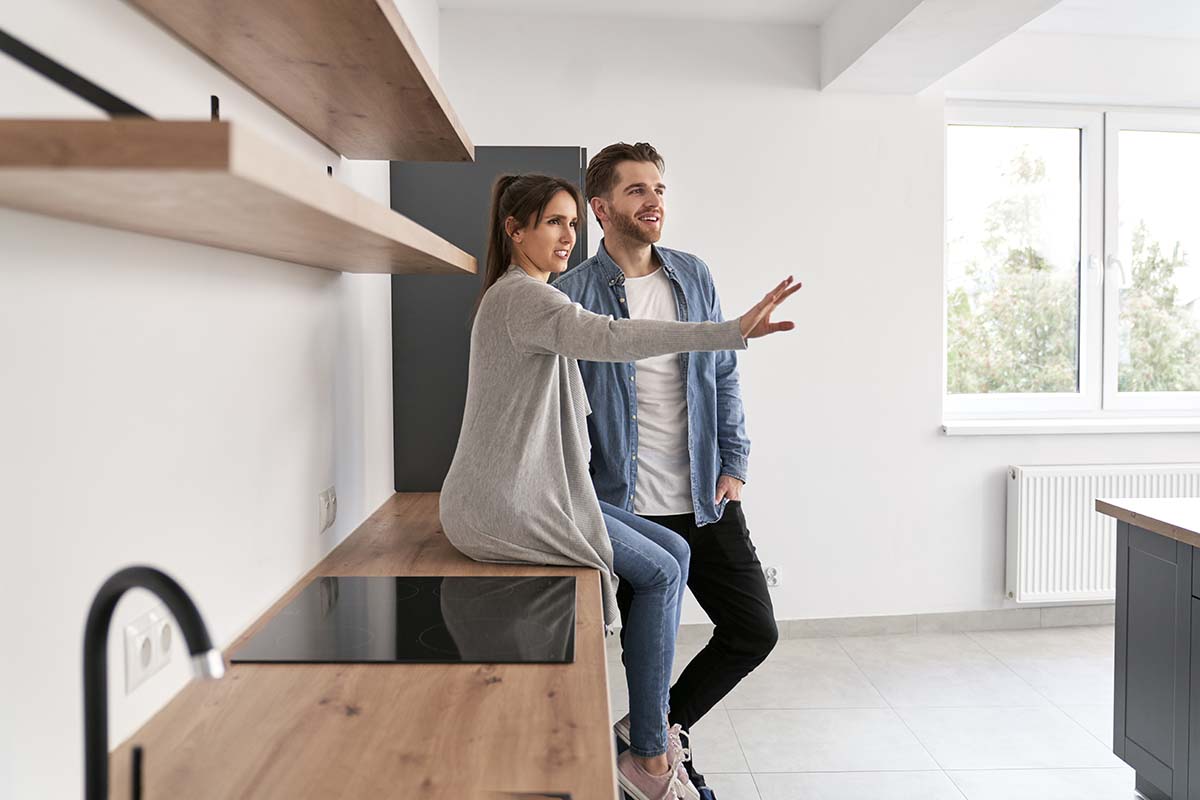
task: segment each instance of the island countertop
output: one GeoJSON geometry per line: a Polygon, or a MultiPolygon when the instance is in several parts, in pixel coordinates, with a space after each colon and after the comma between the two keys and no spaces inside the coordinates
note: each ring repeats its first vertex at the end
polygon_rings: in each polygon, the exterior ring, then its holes
{"type": "Polygon", "coordinates": [[[1117,498],[1117,499],[1096,499],[1097,511],[1140,528],[1159,534],[1194,547],[1200,547],[1200,498],[1117,498]]]}

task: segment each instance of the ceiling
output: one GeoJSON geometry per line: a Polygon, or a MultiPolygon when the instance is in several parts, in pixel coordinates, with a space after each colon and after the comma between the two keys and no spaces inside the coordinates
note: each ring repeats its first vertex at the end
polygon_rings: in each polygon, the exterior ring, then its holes
{"type": "Polygon", "coordinates": [[[613,16],[668,19],[730,20],[764,22],[785,22],[813,25],[821,25],[839,0],[658,0],[649,4],[643,0],[440,0],[439,5],[444,10],[458,9],[485,10],[524,13],[544,12],[549,15],[593,16],[613,16]]]}
{"type": "MultiPolygon", "coordinates": [[[[820,26],[841,0],[658,0],[654,3],[643,0],[438,0],[444,10],[462,9],[586,17],[610,17],[768,22],[783,22],[820,26]]],[[[1059,4],[1021,29],[1032,32],[1195,39],[1200,40],[1200,0],[1062,0],[1059,4]]]]}
{"type": "Polygon", "coordinates": [[[1169,38],[1200,39],[1200,0],[1063,0],[1060,4],[1026,25],[1022,30],[1036,32],[1169,38]]]}

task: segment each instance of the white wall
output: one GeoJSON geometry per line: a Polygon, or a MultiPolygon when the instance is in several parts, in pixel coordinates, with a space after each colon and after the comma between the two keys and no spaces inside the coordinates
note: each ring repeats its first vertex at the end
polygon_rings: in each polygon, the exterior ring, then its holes
{"type": "MultiPolygon", "coordinates": [[[[219,647],[226,645],[392,493],[392,404],[389,277],[355,276],[0,209],[0,543],[5,571],[0,591],[7,629],[0,661],[0,797],[78,797],[82,770],[81,652],[84,619],[95,589],[114,570],[133,563],[155,564],[180,580],[195,598],[219,647]],[[333,530],[317,536],[317,494],[331,484],[339,491],[339,518],[333,530]]],[[[120,0],[46,0],[6,6],[0,26],[159,118],[207,118],[210,93],[221,96],[223,117],[248,125],[309,161],[315,171],[333,163],[338,177],[383,203],[388,201],[387,167],[383,162],[345,162],[120,0]]],[[[126,698],[121,627],[151,604],[150,595],[134,591],[119,606],[110,638],[110,742],[114,747],[170,699],[191,676],[179,651],[169,667],[126,698]]],[[[0,55],[0,117],[100,117],[99,112],[0,55]]],[[[436,0],[402,0],[400,8],[435,67],[438,33],[436,0]]]]}
{"type": "MultiPolygon", "coordinates": [[[[753,450],[745,508],[763,562],[781,567],[782,584],[773,594],[780,619],[991,609],[1003,607],[1004,471],[1007,464],[1184,461],[1200,456],[1200,435],[947,438],[941,435],[943,100],[938,90],[910,97],[819,94],[815,29],[777,24],[637,23],[444,11],[441,20],[441,78],[477,144],[585,145],[591,153],[616,140],[653,142],[666,156],[668,192],[665,245],[700,253],[713,269],[727,315],[741,313],[780,277],[793,272],[806,284],[787,309],[799,324],[797,332],[754,343],[741,362],[753,450]]],[[[705,620],[694,603],[685,611],[685,623],[705,620]]],[[[592,248],[601,237],[593,222],[592,248]]]]}

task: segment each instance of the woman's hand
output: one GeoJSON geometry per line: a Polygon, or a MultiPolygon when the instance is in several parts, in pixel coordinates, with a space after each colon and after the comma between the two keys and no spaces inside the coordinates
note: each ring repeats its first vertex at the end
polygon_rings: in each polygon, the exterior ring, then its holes
{"type": "Polygon", "coordinates": [[[796,326],[792,321],[771,322],[770,316],[776,307],[802,287],[801,283],[793,283],[794,277],[790,276],[768,293],[763,299],[740,318],[742,336],[747,339],[757,338],[776,332],[792,330],[796,326]]]}

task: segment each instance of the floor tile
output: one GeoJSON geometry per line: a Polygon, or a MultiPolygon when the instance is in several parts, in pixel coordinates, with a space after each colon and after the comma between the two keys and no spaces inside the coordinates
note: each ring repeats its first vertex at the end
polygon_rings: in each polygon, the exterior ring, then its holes
{"type": "Polygon", "coordinates": [[[748,773],[704,773],[706,785],[714,791],[719,800],[762,800],[756,785],[755,777],[748,773]]]}
{"type": "Polygon", "coordinates": [[[1113,662],[1111,658],[1083,657],[1067,657],[1048,658],[1032,657],[1023,659],[1009,657],[1004,663],[1038,692],[1056,705],[1111,705],[1113,701],[1114,683],[1113,662]]]}
{"type": "Polygon", "coordinates": [[[1053,798],[1057,800],[1134,800],[1134,771],[1127,767],[1113,769],[1073,770],[1013,770],[950,772],[949,776],[958,786],[968,800],[1012,800],[1016,798],[1053,798]]]}
{"type": "MultiPolygon", "coordinates": [[[[692,730],[696,764],[722,800],[1040,800],[1133,800],[1133,772],[1111,754],[1113,626],[1084,626],[1019,630],[782,640],[770,657],[692,730]]],[[[613,720],[627,713],[628,699],[618,639],[606,641],[613,720]]],[[[678,645],[672,680],[703,645],[697,640],[678,645]]]]}
{"type": "Polygon", "coordinates": [[[738,684],[726,699],[726,709],[847,708],[886,708],[886,703],[867,678],[834,639],[781,640],[766,661],[738,684]]]}
{"type": "Polygon", "coordinates": [[[896,709],[899,714],[944,770],[1118,767],[1122,764],[1106,747],[1058,709],[1050,707],[1032,708],[926,708],[896,709]]]}
{"type": "Polygon", "coordinates": [[[847,638],[838,641],[888,703],[894,707],[1009,706],[1047,705],[1049,701],[1012,670],[964,634],[920,635],[847,638]]]}
{"type": "Polygon", "coordinates": [[[804,710],[732,710],[728,712],[751,772],[859,771],[884,770],[917,770],[936,769],[936,764],[894,711],[887,709],[808,709],[804,710]]]}
{"type": "Polygon", "coordinates": [[[1104,744],[1111,749],[1113,737],[1113,708],[1111,704],[1101,705],[1069,705],[1059,706],[1061,710],[1081,725],[1104,744]]]}
{"type": "Polygon", "coordinates": [[[693,761],[697,770],[707,776],[708,772],[721,773],[746,773],[751,772],[728,712],[722,708],[714,708],[692,727],[690,738],[693,761]]]}
{"type": "Polygon", "coordinates": [[[1034,631],[1000,631],[967,634],[975,641],[998,658],[1055,705],[1092,705],[1111,704],[1113,697],[1113,629],[1110,625],[1085,627],[1045,629],[1034,631]]]}
{"type": "Polygon", "coordinates": [[[1086,626],[1075,627],[1046,628],[1034,630],[1016,630],[973,632],[965,634],[1003,662],[1012,659],[1024,659],[1034,656],[1044,659],[1090,657],[1113,658],[1113,626],[1086,626]]]}
{"type": "Polygon", "coordinates": [[[840,772],[792,774],[786,773],[762,773],[755,775],[762,800],[963,800],[963,796],[948,777],[943,773],[935,771],[915,772],[840,772]]]}

